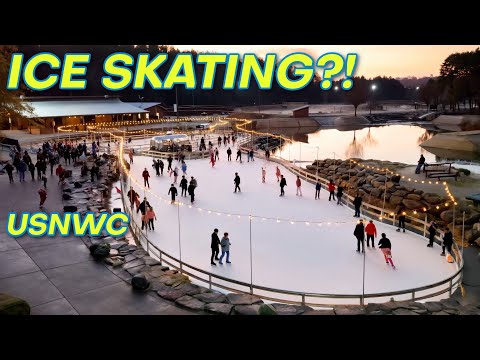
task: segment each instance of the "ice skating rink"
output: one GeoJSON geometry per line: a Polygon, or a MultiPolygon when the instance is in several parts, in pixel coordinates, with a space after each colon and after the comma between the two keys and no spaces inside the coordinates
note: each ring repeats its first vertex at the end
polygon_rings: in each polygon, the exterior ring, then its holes
{"type": "MultiPolygon", "coordinates": [[[[158,197],[169,200],[168,190],[174,178],[168,176],[166,159],[164,176],[156,177],[151,157],[135,156],[131,171],[138,184],[132,183],[142,199],[144,195],[142,172],[146,166],[150,174],[150,190],[146,190],[146,195],[156,214],[155,231],[148,231],[148,238],[161,249],[175,257],[179,256],[179,219],[182,260],[196,267],[233,279],[250,283],[250,228],[249,213],[253,216],[251,228],[253,283],[263,286],[294,291],[333,294],[362,294],[363,254],[356,252],[357,242],[353,234],[357,219],[353,217],[353,211],[328,200],[328,193],[322,188],[320,200],[314,200],[315,190],[313,185],[302,181],[303,197],[296,196],[295,176],[280,166],[281,172],[286,178],[287,184],[285,197],[279,197],[280,189],[275,174],[276,163],[258,159],[253,162],[247,162],[246,155],[242,154],[243,163],[235,162],[236,150],[232,147],[232,162],[227,162],[226,147],[221,146],[220,159],[212,169],[208,159],[186,161],[188,181],[192,175],[198,180],[194,207],[189,207],[190,197],[176,197],[186,204],[179,207],[163,201],[158,197]],[[230,255],[231,264],[212,266],[210,262],[210,249],[211,235],[214,228],[218,228],[220,238],[228,231],[231,244],[230,255]],[[233,193],[235,171],[241,178],[241,193],[233,193]],[[266,167],[266,184],[261,181],[261,166],[266,167]],[[291,221],[303,221],[292,225],[291,221]],[[220,214],[216,211],[231,214],[220,214]]],[[[378,232],[377,243],[383,231],[391,241],[393,260],[396,266],[396,271],[387,265],[380,250],[365,247],[365,294],[389,292],[424,286],[440,281],[452,275],[457,269],[456,263],[450,264],[440,255],[441,249],[438,245],[428,249],[426,238],[409,232],[399,233],[390,226],[375,222],[378,232]]],[[[140,215],[135,215],[134,220],[140,225],[140,215]]],[[[178,183],[182,173],[180,169],[178,183]]]]}

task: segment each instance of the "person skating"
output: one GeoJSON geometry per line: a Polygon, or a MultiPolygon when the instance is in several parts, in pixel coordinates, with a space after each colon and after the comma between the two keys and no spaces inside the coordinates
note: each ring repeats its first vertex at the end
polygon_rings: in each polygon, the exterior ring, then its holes
{"type": "Polygon", "coordinates": [[[218,236],[218,229],[214,229],[214,231],[211,236],[211,265],[215,265],[216,267],[216,262],[215,264],[214,259],[217,260],[219,260],[218,256],[219,254],[219,250],[220,240],[218,236]]]}
{"type": "Polygon", "coordinates": [[[223,141],[224,146],[226,146],[227,142],[227,138],[224,134],[223,141]]]}
{"type": "Polygon", "coordinates": [[[128,156],[129,154],[130,164],[133,164],[133,150],[131,149],[129,149],[128,156]]]}
{"type": "MultiPolygon", "coordinates": [[[[8,161],[6,165],[4,168],[4,169],[7,173],[9,178],[9,182],[12,183],[14,182],[13,176],[13,172],[14,168],[8,161]]],[[[33,170],[32,176],[32,180],[34,180],[34,172],[33,170]]],[[[35,168],[32,163],[29,164],[33,166],[33,169],[35,169],[35,168]]]]}
{"type": "Polygon", "coordinates": [[[281,193],[280,191],[280,196],[284,196],[285,195],[284,188],[286,186],[287,186],[286,180],[283,175],[280,175],[281,179],[280,182],[279,186],[280,184],[281,193]]]}
{"type": "Polygon", "coordinates": [[[222,141],[222,139],[220,135],[217,139],[218,143],[218,147],[221,147],[222,141]]]}
{"type": "Polygon", "coordinates": [[[172,171],[172,164],[173,158],[171,154],[170,154],[167,159],[168,167],[167,166],[167,171],[172,171]]]}
{"type": "Polygon", "coordinates": [[[42,188],[38,190],[38,191],[40,198],[40,202],[39,207],[42,208],[47,198],[47,193],[46,189],[42,188]]]}
{"type": "Polygon", "coordinates": [[[155,213],[152,207],[150,206],[147,211],[146,214],[146,218],[148,222],[148,226],[149,230],[154,230],[154,220],[157,221],[157,218],[155,213]]]}
{"type": "Polygon", "coordinates": [[[28,167],[26,163],[22,159],[19,164],[18,168],[19,176],[19,181],[21,182],[25,182],[25,172],[27,171],[28,167]]]}
{"type": "Polygon", "coordinates": [[[421,170],[421,167],[424,166],[426,158],[425,160],[425,157],[423,155],[422,153],[419,159],[415,172],[416,174],[420,174],[421,170]]]}
{"type": "Polygon", "coordinates": [[[240,160],[240,163],[242,163],[242,156],[241,151],[242,150],[238,149],[237,154],[236,161],[239,160],[240,160]]]}
{"type": "Polygon", "coordinates": [[[157,163],[160,169],[160,173],[162,177],[163,176],[164,164],[162,160],[161,159],[157,159],[157,163]]]}
{"type": "Polygon", "coordinates": [[[264,169],[262,166],[262,183],[265,183],[266,173],[265,167],[264,169]]]}
{"type": "Polygon", "coordinates": [[[391,243],[389,239],[387,238],[385,233],[381,233],[381,238],[379,241],[378,246],[384,255],[385,260],[388,265],[389,261],[393,269],[395,269],[395,266],[392,259],[391,248],[391,243]]]}
{"type": "Polygon", "coordinates": [[[231,161],[231,156],[232,152],[230,148],[230,146],[227,150],[227,160],[230,161],[231,161]]]}
{"type": "Polygon", "coordinates": [[[337,205],[342,205],[341,201],[343,196],[343,191],[344,191],[343,187],[339,185],[337,189],[337,205]]]}
{"type": "Polygon", "coordinates": [[[215,148],[215,160],[218,161],[219,159],[219,152],[218,148],[215,148]]]}
{"type": "Polygon", "coordinates": [[[215,159],[213,149],[210,153],[210,162],[208,162],[212,164],[212,168],[214,167],[215,163],[215,159]]]}
{"type": "MultiPolygon", "coordinates": [[[[55,164],[55,160],[54,156],[50,156],[49,163],[50,165],[51,175],[53,175],[53,169],[55,164]]],[[[74,164],[75,166],[75,162],[74,160],[74,164]]]]}
{"type": "Polygon", "coordinates": [[[197,181],[192,175],[191,177],[190,184],[191,184],[196,188],[198,185],[197,181]]]}
{"type": "Polygon", "coordinates": [[[401,230],[402,227],[405,234],[405,227],[406,213],[404,209],[405,208],[400,208],[400,209],[397,214],[398,215],[399,215],[398,219],[399,223],[398,224],[398,229],[395,231],[400,232],[401,230]]]}
{"type": "Polygon", "coordinates": [[[427,244],[427,247],[433,247],[434,240],[436,233],[437,229],[437,225],[435,221],[431,221],[431,222],[428,229],[429,235],[429,244],[427,244]]]}
{"type": "Polygon", "coordinates": [[[448,253],[452,254],[453,236],[451,232],[450,232],[449,228],[445,228],[445,231],[443,236],[442,253],[439,255],[444,256],[445,256],[445,249],[447,249],[448,253]]]}
{"type": "Polygon", "coordinates": [[[186,176],[187,174],[187,166],[185,162],[185,161],[182,160],[181,167],[183,174],[184,175],[186,176]]]}
{"type": "Polygon", "coordinates": [[[38,160],[35,165],[35,167],[37,171],[37,179],[40,180],[41,180],[42,174],[42,160],[38,160]]]}
{"type": "Polygon", "coordinates": [[[44,186],[45,189],[47,186],[47,179],[46,175],[42,175],[42,179],[44,186]]]}
{"type": "Polygon", "coordinates": [[[252,148],[248,153],[248,157],[249,157],[251,161],[254,161],[254,152],[252,148]]]}
{"type": "Polygon", "coordinates": [[[373,220],[370,220],[368,224],[366,225],[365,230],[367,237],[367,247],[369,247],[370,239],[371,241],[373,249],[374,247],[375,249],[374,240],[374,236],[376,239],[377,235],[377,232],[376,227],[373,223],[373,220]]]}
{"type": "Polygon", "coordinates": [[[277,182],[279,182],[281,177],[281,173],[279,168],[280,167],[276,166],[276,172],[275,174],[277,178],[277,182]]]}
{"type": "Polygon", "coordinates": [[[139,211],[140,211],[142,215],[145,215],[147,210],[149,206],[150,208],[150,203],[148,202],[146,197],[144,197],[144,200],[139,205],[137,209],[137,215],[139,211]]]}
{"type": "Polygon", "coordinates": [[[180,186],[182,190],[181,192],[181,196],[187,196],[187,194],[188,182],[184,175],[182,175],[182,180],[180,182],[180,186]]]}
{"type": "Polygon", "coordinates": [[[335,197],[335,190],[336,188],[334,183],[333,180],[329,180],[331,181],[328,183],[329,196],[329,200],[330,202],[333,197],[334,202],[336,200],[335,197]]]}
{"type": "Polygon", "coordinates": [[[231,243],[230,243],[227,232],[225,232],[223,237],[220,243],[221,247],[222,253],[219,260],[219,264],[223,264],[222,261],[223,258],[226,253],[226,263],[232,263],[229,261],[230,247],[231,243]]]}
{"type": "Polygon", "coordinates": [[[178,167],[175,167],[173,171],[174,180],[174,184],[177,184],[178,172],[178,170],[179,172],[178,167]]]}
{"type": "Polygon", "coordinates": [[[355,199],[354,197],[353,203],[355,208],[355,212],[354,217],[360,217],[360,210],[362,203],[363,200],[361,196],[357,192],[355,199]]]}
{"type": "Polygon", "coordinates": [[[315,199],[320,199],[321,183],[317,180],[315,187],[315,199]]]}
{"type": "Polygon", "coordinates": [[[156,172],[156,176],[160,176],[160,167],[158,161],[157,162],[154,158],[153,161],[152,167],[154,167],[156,172]]]}
{"type": "Polygon", "coordinates": [[[142,176],[144,180],[144,186],[150,188],[149,183],[149,178],[150,176],[148,171],[146,167],[142,173],[142,176]]]}
{"type": "Polygon", "coordinates": [[[133,205],[136,204],[139,196],[139,194],[134,191],[133,186],[131,186],[129,191],[127,192],[127,196],[130,202],[130,205],[133,210],[133,205]]]}
{"type": "Polygon", "coordinates": [[[359,220],[359,221],[356,226],[353,234],[357,239],[357,252],[360,252],[360,245],[362,249],[362,252],[364,252],[364,247],[365,231],[364,227],[363,220],[359,220]]]}
{"type": "Polygon", "coordinates": [[[297,175],[296,184],[296,195],[298,196],[302,196],[301,183],[301,181],[299,175],[297,175]]]}
{"type": "Polygon", "coordinates": [[[176,187],[173,185],[175,184],[171,184],[171,186],[168,192],[171,196],[171,204],[174,204],[175,202],[175,198],[178,192],[177,191],[176,187]]]}
{"type": "Polygon", "coordinates": [[[234,184],[235,184],[235,188],[234,193],[236,193],[238,188],[238,191],[241,192],[240,185],[239,187],[240,183],[240,178],[238,174],[239,173],[235,173],[234,184]]]}
{"type": "Polygon", "coordinates": [[[195,202],[194,201],[195,195],[195,187],[192,183],[191,181],[188,187],[188,192],[191,198],[191,203],[195,202]]]}
{"type": "Polygon", "coordinates": [[[265,157],[268,162],[270,158],[270,151],[267,149],[265,152],[265,157]]]}

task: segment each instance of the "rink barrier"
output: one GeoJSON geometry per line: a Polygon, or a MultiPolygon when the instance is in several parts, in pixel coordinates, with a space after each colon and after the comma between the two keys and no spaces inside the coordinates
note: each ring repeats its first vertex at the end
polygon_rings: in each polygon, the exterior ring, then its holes
{"type": "MultiPolygon", "coordinates": [[[[461,256],[457,255],[455,259],[458,270],[451,276],[441,281],[425,286],[390,292],[359,294],[332,294],[314,293],[271,288],[247,282],[232,279],[206,271],[183,261],[162,250],[148,239],[148,232],[142,230],[135,220],[135,215],[129,205],[126,180],[127,176],[124,172],[121,181],[123,209],[130,216],[130,228],[135,241],[153,258],[160,261],[162,265],[167,265],[192,278],[207,285],[209,289],[221,289],[233,292],[254,295],[264,300],[289,304],[317,307],[331,307],[335,305],[364,305],[369,302],[386,302],[395,298],[396,301],[417,301],[432,298],[447,293],[450,297],[461,284],[463,272],[463,261],[461,256]]],[[[454,251],[460,254],[457,244],[454,242],[454,251]]],[[[282,159],[272,159],[283,165],[282,159]]],[[[307,176],[312,174],[304,174],[304,179],[307,180],[307,176]]],[[[181,259],[181,247],[179,247],[179,254],[181,259]]],[[[295,170],[288,166],[290,171],[295,170]]],[[[368,214],[368,210],[362,214],[368,214]]]]}

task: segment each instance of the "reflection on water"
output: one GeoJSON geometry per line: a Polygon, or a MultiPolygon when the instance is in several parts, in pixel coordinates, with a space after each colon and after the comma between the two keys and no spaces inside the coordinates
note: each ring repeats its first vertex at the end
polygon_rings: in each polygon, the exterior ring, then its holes
{"type": "Polygon", "coordinates": [[[418,126],[408,125],[390,125],[388,126],[372,127],[361,129],[341,131],[337,129],[323,129],[308,135],[308,144],[301,144],[297,142],[291,145],[287,144],[277,152],[284,158],[299,161],[315,161],[318,146],[318,158],[342,158],[357,157],[365,159],[374,159],[394,161],[412,164],[416,164],[421,154],[425,156],[427,162],[437,162],[436,156],[420,147],[418,144],[431,137],[433,133],[418,126]]]}
{"type": "Polygon", "coordinates": [[[363,156],[363,150],[364,148],[362,143],[357,141],[356,136],[356,130],[354,130],[353,133],[353,138],[352,143],[348,144],[347,148],[345,152],[345,157],[348,158],[362,158],[363,156]]]}
{"type": "Polygon", "coordinates": [[[417,140],[417,144],[419,145],[424,142],[432,138],[434,134],[432,131],[426,130],[425,129],[424,133],[423,133],[419,136],[417,140]]]}

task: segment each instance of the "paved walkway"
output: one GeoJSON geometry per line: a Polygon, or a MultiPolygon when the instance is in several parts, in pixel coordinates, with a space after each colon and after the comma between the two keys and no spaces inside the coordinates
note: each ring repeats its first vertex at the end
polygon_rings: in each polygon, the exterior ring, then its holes
{"type": "MultiPolygon", "coordinates": [[[[9,184],[8,175],[0,175],[0,293],[5,293],[23,298],[30,304],[32,315],[68,315],[153,314],[170,315],[193,314],[177,307],[173,303],[160,298],[152,292],[140,293],[132,291],[132,287],[110,271],[106,266],[93,260],[80,237],[49,237],[33,238],[25,235],[15,239],[6,234],[6,221],[8,213],[12,211],[19,213],[24,211],[31,212],[38,211],[39,196],[37,192],[41,185],[41,181],[32,181],[29,173],[25,183],[18,183],[18,174],[14,174],[16,183],[9,184]]],[[[46,212],[63,211],[61,192],[57,184],[58,180],[47,171],[49,182],[47,186],[48,196],[44,210],[46,212]]]]}

